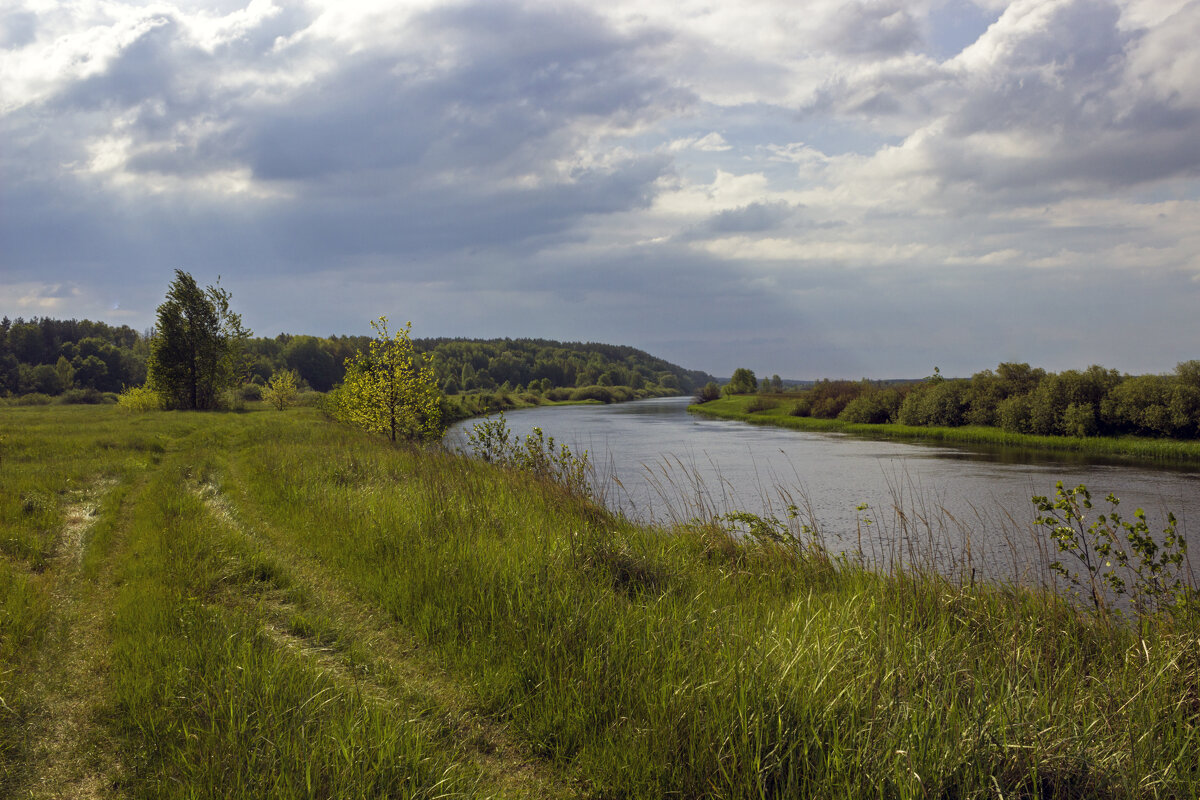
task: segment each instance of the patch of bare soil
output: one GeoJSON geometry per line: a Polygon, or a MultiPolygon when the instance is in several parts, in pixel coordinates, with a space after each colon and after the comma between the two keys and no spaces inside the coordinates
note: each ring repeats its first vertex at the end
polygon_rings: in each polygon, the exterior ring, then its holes
{"type": "Polygon", "coordinates": [[[26,787],[16,796],[32,798],[112,798],[119,795],[115,788],[120,771],[114,750],[97,722],[98,708],[109,667],[107,649],[103,636],[104,616],[110,606],[101,586],[84,578],[79,571],[104,496],[116,482],[99,480],[75,496],[65,510],[65,520],[50,564],[44,575],[55,601],[56,622],[36,666],[34,687],[39,711],[31,720],[30,774],[26,787]]]}

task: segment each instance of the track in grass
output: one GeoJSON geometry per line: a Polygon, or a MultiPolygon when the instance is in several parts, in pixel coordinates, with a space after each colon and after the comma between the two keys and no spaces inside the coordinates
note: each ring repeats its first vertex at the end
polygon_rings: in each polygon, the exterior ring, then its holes
{"type": "Polygon", "coordinates": [[[29,762],[21,795],[33,798],[118,798],[121,768],[108,734],[99,717],[108,665],[105,638],[106,616],[111,604],[111,589],[103,578],[95,582],[83,573],[83,561],[103,500],[116,481],[99,478],[87,488],[73,494],[63,512],[64,521],[43,579],[48,581],[56,618],[50,637],[37,660],[33,685],[37,715],[29,721],[29,762]]]}
{"type": "Polygon", "coordinates": [[[260,617],[263,632],[278,645],[295,653],[339,683],[373,701],[419,720],[425,730],[479,776],[481,796],[561,798],[575,796],[574,789],[510,736],[506,728],[473,711],[465,693],[413,638],[332,579],[327,569],[283,544],[280,535],[259,518],[248,524],[242,520],[253,513],[237,511],[215,483],[207,482],[193,487],[211,514],[233,534],[244,538],[254,547],[261,547],[272,563],[272,572],[280,571],[289,590],[258,592],[256,596],[227,594],[223,601],[249,608],[260,617]]]}

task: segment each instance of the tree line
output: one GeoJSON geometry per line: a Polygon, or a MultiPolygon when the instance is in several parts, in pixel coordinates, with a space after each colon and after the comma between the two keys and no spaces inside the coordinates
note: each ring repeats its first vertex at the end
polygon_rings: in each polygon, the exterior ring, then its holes
{"type": "MultiPolygon", "coordinates": [[[[690,393],[714,378],[703,372],[688,370],[633,347],[595,343],[565,342],[541,339],[494,339],[430,338],[412,340],[413,348],[433,374],[439,389],[449,395],[477,392],[552,393],[555,399],[584,399],[583,394],[602,400],[642,396],[690,393]]],[[[51,397],[72,393],[95,398],[95,393],[113,392],[145,383],[155,335],[178,316],[161,317],[156,327],[144,332],[98,322],[41,318],[0,321],[0,397],[38,394],[51,397]]],[[[238,334],[238,352],[223,366],[244,383],[265,388],[273,376],[288,369],[295,373],[299,387],[326,393],[346,380],[347,364],[370,349],[371,337],[280,334],[274,337],[254,337],[244,330],[238,334]]],[[[172,285],[171,296],[195,304],[205,292],[183,272],[172,285]]],[[[212,391],[192,385],[199,393],[197,407],[208,407],[216,400],[212,391]]],[[[230,313],[225,295],[224,314],[230,313]]],[[[208,313],[196,305],[198,315],[208,313]]]]}
{"type": "MultiPolygon", "coordinates": [[[[820,380],[807,390],[783,395],[794,401],[791,414],[871,424],[892,423],[916,426],[990,426],[1017,433],[1082,437],[1125,434],[1190,439],[1200,438],[1200,359],[1183,362],[1170,374],[1130,375],[1097,365],[1055,373],[1023,363],[1007,362],[964,379],[945,378],[938,369],[921,381],[895,382],[820,380]]],[[[737,393],[754,392],[754,374],[744,370],[737,393]]]]}

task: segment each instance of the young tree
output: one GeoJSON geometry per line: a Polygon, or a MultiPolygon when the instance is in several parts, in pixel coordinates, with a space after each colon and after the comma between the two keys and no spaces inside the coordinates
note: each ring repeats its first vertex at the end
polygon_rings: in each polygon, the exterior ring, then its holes
{"type": "Polygon", "coordinates": [[[411,323],[389,334],[387,317],[370,322],[377,335],[369,344],[369,350],[347,359],[343,384],[331,394],[330,404],[335,417],[366,430],[386,435],[393,441],[403,439],[415,441],[439,439],[445,430],[440,409],[441,394],[437,387],[436,376],[432,368],[421,364],[410,339],[411,323]]]}
{"type": "Polygon", "coordinates": [[[252,332],[242,327],[241,317],[229,308],[230,293],[218,286],[201,290],[191,275],[176,269],[176,277],[169,288],[166,299],[157,309],[157,325],[147,366],[147,385],[159,395],[168,409],[211,409],[217,407],[221,391],[236,384],[241,378],[240,371],[243,346],[252,332]]]}
{"type": "Polygon", "coordinates": [[[281,411],[294,403],[298,395],[298,385],[296,372],[292,370],[283,370],[275,373],[271,378],[266,389],[263,393],[263,399],[281,411]]]}

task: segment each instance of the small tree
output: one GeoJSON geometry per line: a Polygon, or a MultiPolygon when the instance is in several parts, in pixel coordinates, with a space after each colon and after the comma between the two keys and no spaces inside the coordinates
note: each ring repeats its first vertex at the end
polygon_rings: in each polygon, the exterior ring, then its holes
{"type": "Polygon", "coordinates": [[[263,399],[281,411],[295,402],[298,395],[298,384],[296,372],[292,369],[275,372],[263,393],[263,399]]]}
{"type": "Polygon", "coordinates": [[[410,339],[411,323],[389,334],[387,317],[371,322],[377,337],[370,342],[368,351],[347,359],[345,380],[333,393],[330,402],[332,412],[336,418],[369,431],[386,435],[392,440],[435,440],[441,437],[445,429],[441,416],[440,402],[442,398],[433,369],[421,364],[410,339]]]}
{"type": "MultiPolygon", "coordinates": [[[[230,293],[216,285],[201,291],[191,274],[176,269],[176,277],[169,288],[166,300],[157,308],[157,323],[147,364],[147,385],[160,396],[168,409],[215,409],[222,391],[239,383],[243,345],[252,333],[242,327],[241,317],[229,308],[230,293]]],[[[76,381],[80,381],[77,367],[76,381]]]]}
{"type": "Polygon", "coordinates": [[[726,395],[747,394],[755,393],[758,387],[758,382],[754,372],[746,368],[738,368],[734,372],[730,382],[726,384],[723,390],[726,395]]]}

